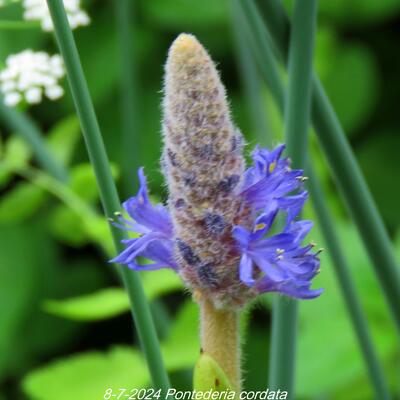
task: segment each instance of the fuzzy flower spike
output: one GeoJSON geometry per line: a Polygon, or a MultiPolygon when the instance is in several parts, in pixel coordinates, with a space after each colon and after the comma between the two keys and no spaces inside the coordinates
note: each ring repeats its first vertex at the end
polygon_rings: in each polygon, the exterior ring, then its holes
{"type": "Polygon", "coordinates": [[[253,166],[247,169],[242,154],[243,139],[241,133],[232,123],[224,89],[214,65],[207,52],[192,35],[182,34],[171,45],[166,66],[163,128],[164,146],[162,166],[169,188],[168,210],[162,205],[150,205],[143,170],[139,172],[141,187],[138,195],[124,203],[124,207],[131,220],[123,219],[124,227],[142,235],[138,238],[127,240],[126,250],[113,260],[135,269],[174,268],[194,293],[209,298],[217,308],[238,308],[262,292],[278,292],[296,298],[314,298],[322,291],[310,289],[312,279],[319,270],[319,261],[310,244],[303,247],[302,242],[312,225],[310,221],[295,221],[307,198],[307,193],[303,188],[303,171],[290,169],[290,161],[282,156],[285,146],[281,144],[272,150],[256,147],[252,154],[253,166]],[[271,228],[278,213],[286,214],[286,223],[282,232],[271,234],[271,228]],[[149,258],[155,263],[139,265],[138,256],[149,258]]]}
{"type": "Polygon", "coordinates": [[[219,364],[234,389],[240,390],[240,346],[237,310],[260,293],[276,292],[295,298],[308,299],[320,295],[321,291],[310,289],[312,280],[319,270],[318,253],[313,253],[313,246],[302,243],[313,223],[296,219],[308,197],[303,187],[303,171],[291,169],[289,159],[281,157],[285,148],[282,144],[271,150],[256,147],[252,154],[253,165],[247,169],[242,153],[243,141],[242,135],[232,122],[224,88],[212,60],[204,48],[192,35],[182,34],[171,45],[166,65],[163,110],[163,127],[164,149],[161,163],[169,191],[168,206],[150,204],[142,168],[139,172],[141,186],[138,195],[123,204],[129,219],[119,215],[118,227],[136,232],[140,236],[125,241],[126,249],[113,260],[136,270],[164,268],[173,268],[192,291],[195,299],[200,305],[202,350],[219,364]],[[284,227],[277,233],[274,222],[279,214],[284,215],[284,227]],[[150,259],[151,264],[141,264],[139,257],[150,259]]]}

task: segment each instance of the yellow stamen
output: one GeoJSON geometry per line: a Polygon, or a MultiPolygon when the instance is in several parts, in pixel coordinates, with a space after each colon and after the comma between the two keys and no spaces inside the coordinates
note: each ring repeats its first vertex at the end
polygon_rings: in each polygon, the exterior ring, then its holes
{"type": "Polygon", "coordinates": [[[255,232],[256,232],[265,228],[266,226],[266,224],[264,223],[260,223],[256,225],[254,231],[255,232]]]}
{"type": "Polygon", "coordinates": [[[276,166],[276,161],[273,161],[269,166],[269,173],[272,173],[274,170],[276,166]]]}

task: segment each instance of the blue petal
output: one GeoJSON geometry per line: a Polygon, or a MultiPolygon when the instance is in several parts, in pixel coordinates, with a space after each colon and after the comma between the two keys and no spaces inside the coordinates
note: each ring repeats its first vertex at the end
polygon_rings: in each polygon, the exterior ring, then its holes
{"type": "Polygon", "coordinates": [[[318,297],[324,291],[321,289],[313,290],[309,288],[309,283],[305,284],[296,285],[294,281],[290,281],[279,283],[274,282],[268,278],[264,278],[257,286],[257,288],[260,293],[269,292],[279,292],[286,295],[290,297],[302,299],[310,299],[318,297]]]}
{"type": "Polygon", "coordinates": [[[234,239],[238,242],[239,246],[244,249],[247,249],[251,239],[251,234],[244,227],[240,226],[235,226],[232,231],[232,235],[234,239]]]}
{"type": "Polygon", "coordinates": [[[123,203],[124,208],[136,224],[132,229],[137,229],[134,231],[143,233],[153,231],[157,231],[165,234],[166,235],[172,235],[172,221],[166,208],[161,203],[154,206],[150,203],[147,191],[146,179],[141,168],[139,172],[140,187],[137,196],[131,198],[123,203]]]}
{"type": "Polygon", "coordinates": [[[253,278],[253,263],[250,257],[245,254],[241,257],[239,268],[239,272],[240,280],[249,286],[251,286],[256,282],[253,278]]]}
{"type": "Polygon", "coordinates": [[[152,205],[149,199],[146,180],[142,168],[140,168],[138,174],[139,175],[140,187],[137,195],[126,201],[123,205],[131,220],[119,217],[120,224],[115,224],[121,228],[126,229],[143,235],[141,237],[133,239],[125,239],[121,242],[125,244],[126,249],[111,261],[114,262],[128,265],[130,268],[140,270],[150,270],[162,268],[169,268],[178,269],[178,265],[174,257],[173,227],[171,219],[166,208],[162,204],[152,205]],[[138,264],[137,257],[144,257],[155,262],[151,264],[138,264]]]}

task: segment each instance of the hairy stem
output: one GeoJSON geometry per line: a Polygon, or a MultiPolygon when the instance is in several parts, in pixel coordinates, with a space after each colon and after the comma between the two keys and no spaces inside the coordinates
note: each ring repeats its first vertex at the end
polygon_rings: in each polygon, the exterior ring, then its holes
{"type": "Polygon", "coordinates": [[[220,366],[227,376],[235,391],[240,391],[241,383],[240,360],[240,347],[239,330],[238,326],[239,316],[237,311],[221,309],[216,309],[211,301],[206,298],[200,300],[201,340],[202,351],[212,357],[220,366]]]}

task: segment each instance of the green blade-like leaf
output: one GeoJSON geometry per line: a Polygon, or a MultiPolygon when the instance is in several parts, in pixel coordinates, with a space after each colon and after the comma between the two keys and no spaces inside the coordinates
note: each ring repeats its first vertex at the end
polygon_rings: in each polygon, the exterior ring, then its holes
{"type": "MultiPolygon", "coordinates": [[[[46,312],[67,319],[82,321],[96,321],[115,317],[129,311],[130,308],[128,295],[124,289],[116,287],[110,288],[102,289],[93,293],[62,300],[48,300],[44,302],[43,307],[46,312]]],[[[143,285],[148,299],[152,300],[162,295],[176,290],[181,288],[182,284],[179,277],[172,271],[168,270],[162,270],[158,271],[152,271],[151,274],[143,273],[143,285]]]]}
{"type": "Polygon", "coordinates": [[[68,400],[75,399],[96,400],[103,399],[106,389],[110,388],[117,394],[119,388],[128,388],[127,394],[130,389],[145,387],[149,380],[144,361],[137,350],[124,347],[116,347],[106,353],[92,352],[81,354],[51,363],[30,373],[24,378],[22,385],[24,392],[31,398],[37,400],[68,400]],[[134,375],[130,371],[135,371],[134,375]]]}
{"type": "Polygon", "coordinates": [[[63,300],[47,300],[43,305],[44,310],[52,314],[69,319],[88,321],[93,321],[105,319],[113,317],[125,312],[129,311],[129,300],[125,291],[121,288],[111,288],[103,289],[91,294],[81,296],[63,300]]]}
{"type": "Polygon", "coordinates": [[[45,194],[42,189],[30,183],[20,182],[10,190],[9,190],[7,194],[2,197],[0,201],[0,223],[6,223],[22,221],[32,215],[40,206],[45,198],[45,194]]]}

